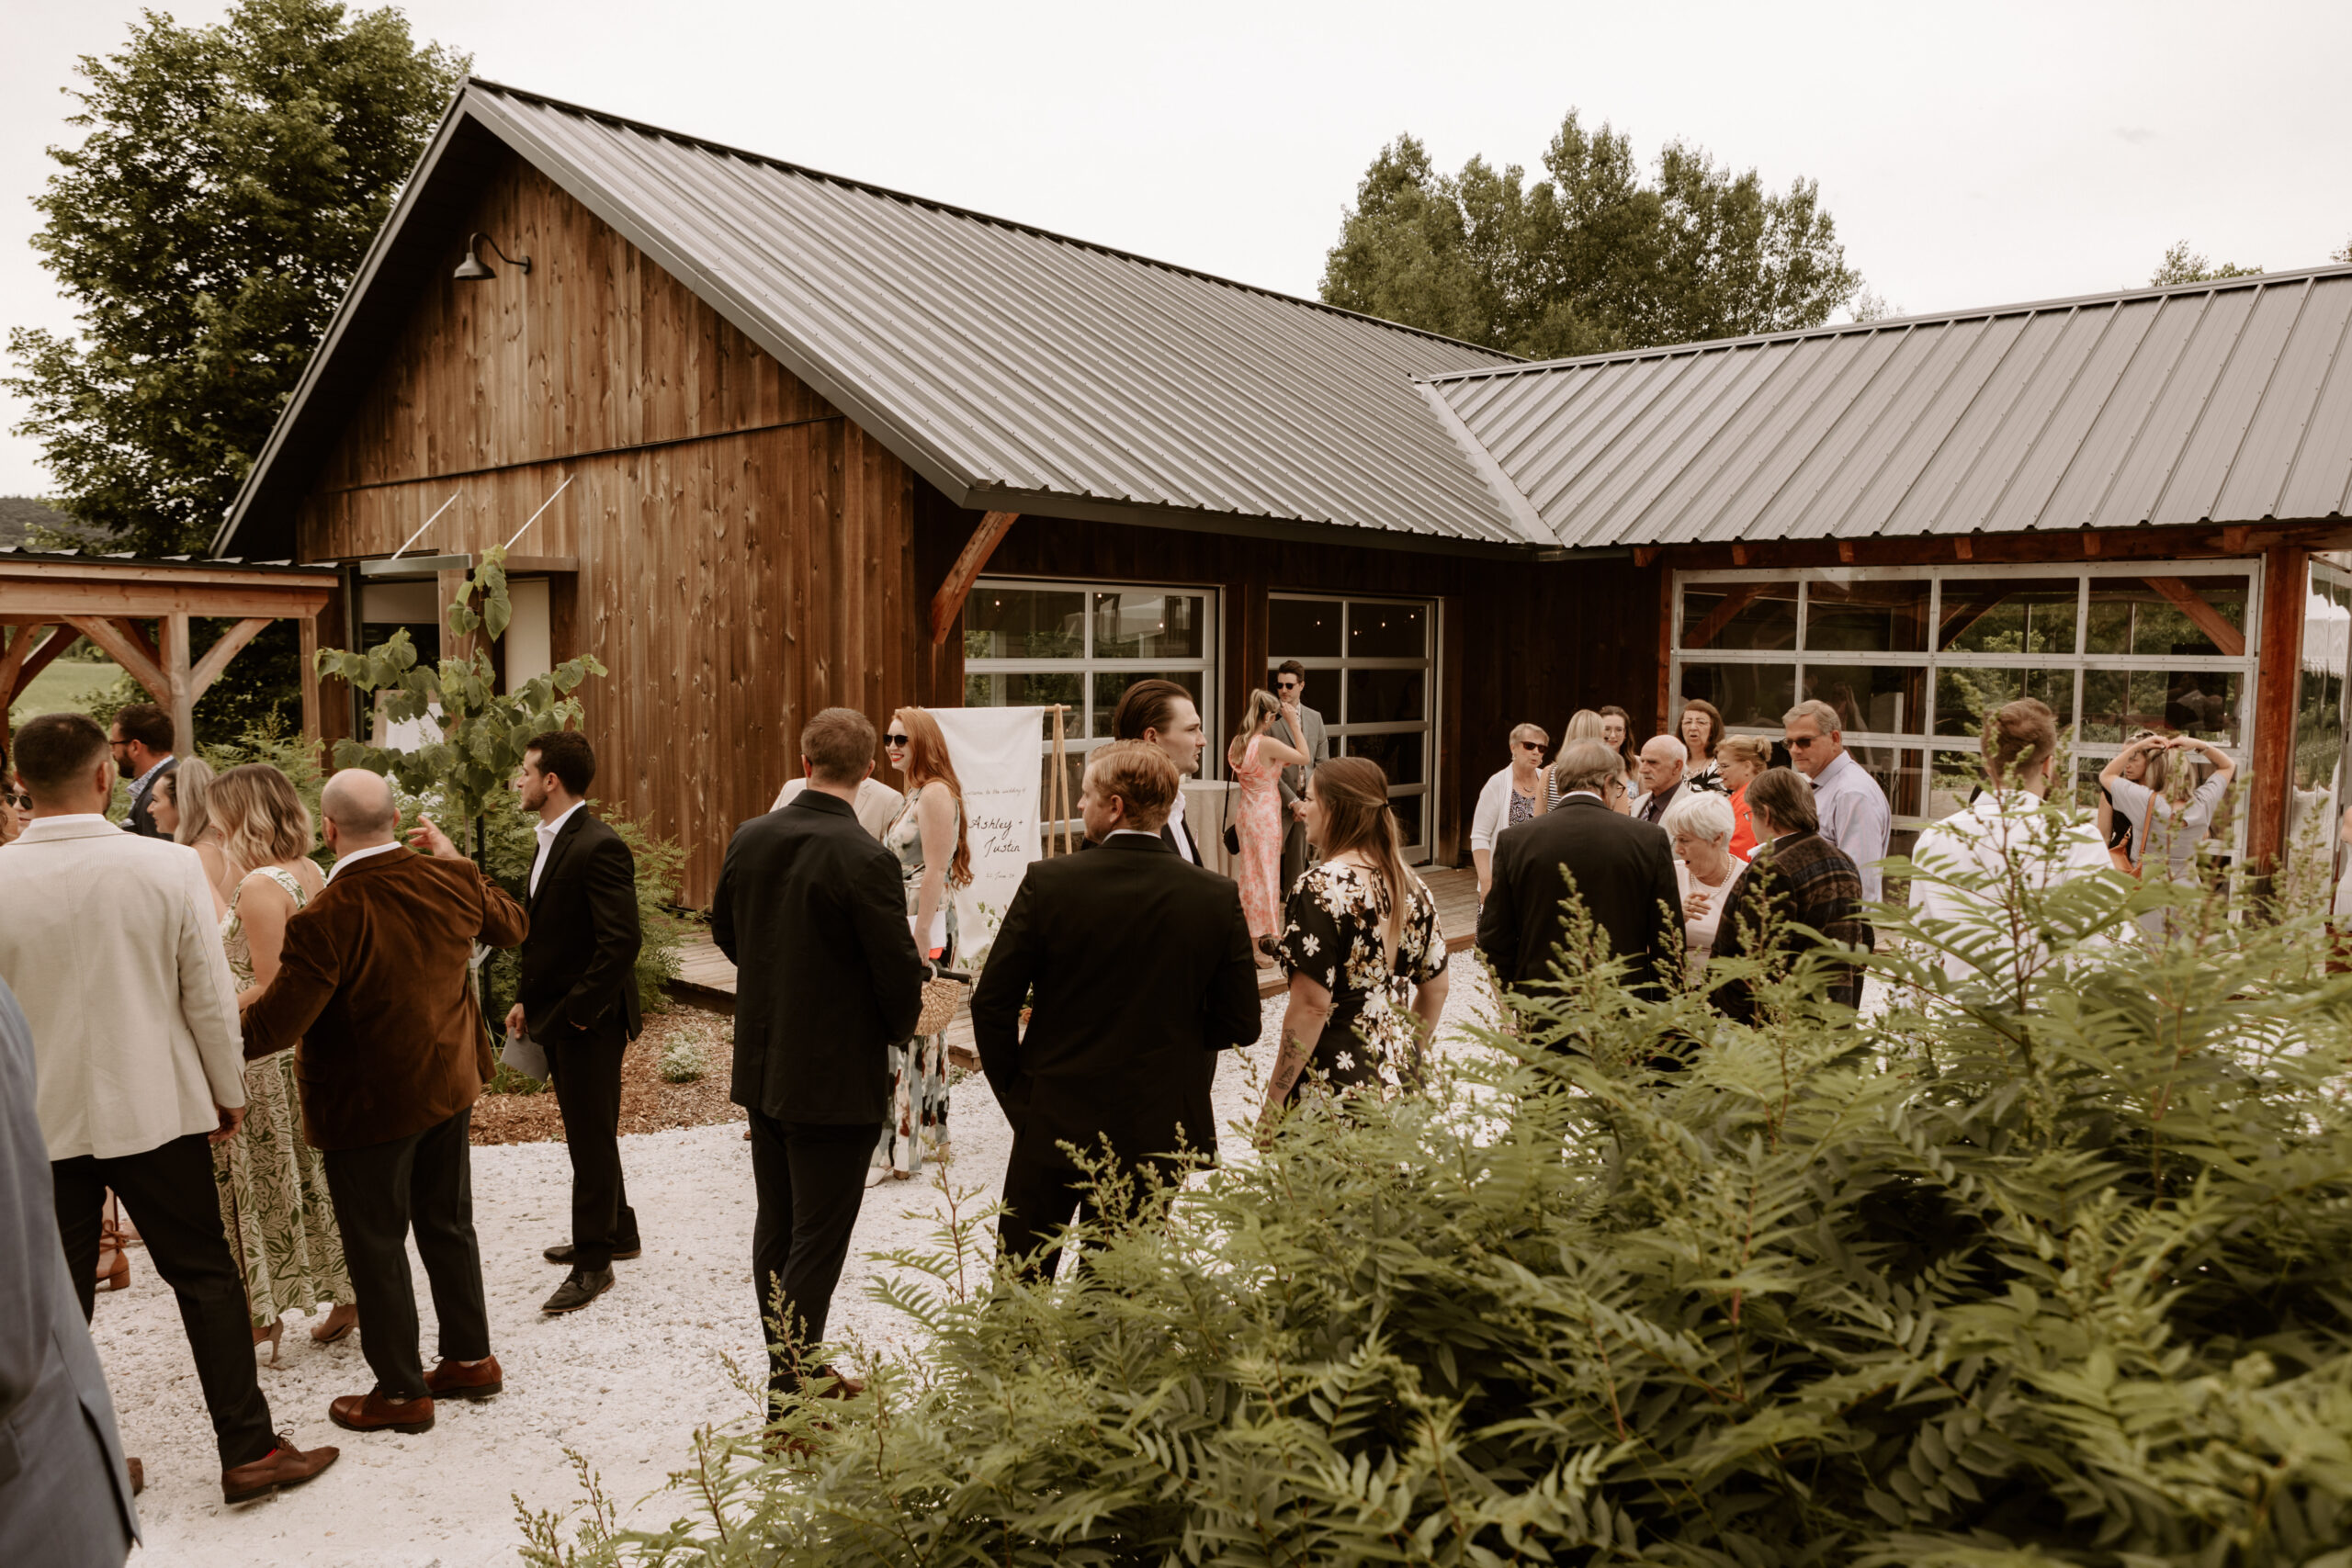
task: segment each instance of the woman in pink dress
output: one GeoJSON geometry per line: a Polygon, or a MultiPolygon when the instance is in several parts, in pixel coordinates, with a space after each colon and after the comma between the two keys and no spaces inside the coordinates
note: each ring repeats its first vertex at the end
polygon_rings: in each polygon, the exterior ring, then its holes
{"type": "Polygon", "coordinates": [[[1273,694],[1260,688],[1252,693],[1240,727],[1226,755],[1238,795],[1233,815],[1240,847],[1237,876],[1249,931],[1264,964],[1272,964],[1273,943],[1285,926],[1284,892],[1279,882],[1284,829],[1277,783],[1283,769],[1306,761],[1306,749],[1295,709],[1283,706],[1273,694]],[[1287,745],[1268,733],[1278,719],[1285,726],[1292,741],[1287,745]]]}

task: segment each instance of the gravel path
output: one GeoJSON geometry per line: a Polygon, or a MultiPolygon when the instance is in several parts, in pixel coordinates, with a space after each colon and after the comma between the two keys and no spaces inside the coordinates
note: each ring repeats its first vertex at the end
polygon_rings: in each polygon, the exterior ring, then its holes
{"type": "MultiPolygon", "coordinates": [[[[286,1564],[466,1568],[516,1561],[515,1495],[534,1509],[567,1509],[580,1493],[563,1450],[582,1452],[631,1522],[656,1523],[687,1512],[684,1496],[662,1493],[669,1471],[688,1460],[694,1428],[749,1413],[721,1359],[763,1370],[749,1277],[753,1194],[740,1122],[625,1136],[622,1155],[648,1248],[641,1259],[619,1264],[616,1288],[582,1314],[547,1320],[537,1308],[563,1276],[537,1253],[568,1232],[569,1168],[560,1144],[521,1144],[472,1150],[475,1201],[495,1350],[505,1372],[505,1393],[485,1404],[441,1403],[435,1430],[416,1437],[342,1433],[325,1416],[332,1397],[364,1391],[371,1382],[356,1337],[334,1348],[311,1343],[306,1320],[289,1316],[280,1365],[261,1371],[277,1425],[299,1444],[339,1443],[342,1461],[311,1485],[237,1511],[221,1505],[209,1425],[174,1303],[141,1249],[132,1251],[132,1287],[99,1298],[94,1331],[120,1416],[127,1451],[146,1463],[143,1564],[230,1568],[286,1564]]],[[[867,1286],[886,1269],[871,1255],[930,1244],[946,1206],[927,1179],[869,1190],[833,1314],[832,1332],[886,1347],[909,1340],[905,1320],[868,1297],[867,1286]]],[[[1010,1131],[981,1078],[959,1083],[952,1099],[950,1180],[994,1199],[1010,1149],[1010,1131]]],[[[1266,1002],[1264,1043],[1219,1068],[1216,1097],[1221,1120],[1254,1114],[1281,1011],[1280,998],[1266,1002]]],[[[1457,962],[1446,1023],[1464,1023],[1490,1008],[1472,964],[1457,962]]],[[[429,1365],[434,1315],[421,1300],[429,1365]]]]}

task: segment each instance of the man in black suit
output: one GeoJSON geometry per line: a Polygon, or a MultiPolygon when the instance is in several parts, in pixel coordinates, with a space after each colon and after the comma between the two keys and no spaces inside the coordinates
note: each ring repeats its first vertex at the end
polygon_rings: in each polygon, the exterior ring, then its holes
{"type": "Polygon", "coordinates": [[[130,782],[130,807],[123,829],[147,838],[169,838],[154,825],[150,807],[156,779],[176,770],[174,725],[169,716],[154,704],[134,703],[117,711],[108,735],[110,752],[119,774],[130,782]]]}
{"type": "MultiPolygon", "coordinates": [[[[1205,862],[1185,817],[1181,781],[1197,775],[1207,739],[1193,695],[1177,682],[1156,677],[1135,682],[1123,691],[1114,713],[1114,734],[1118,739],[1142,741],[1154,747],[1169,760],[1180,778],[1177,791],[1158,835],[1176,856],[1198,867],[1205,862]]],[[[1096,841],[1091,835],[1087,848],[1096,841]]]]}
{"type": "Polygon", "coordinates": [[[1102,852],[1034,863],[1009,907],[970,1005],[982,1066],[1014,1130],[999,1239],[1008,1257],[1033,1259],[1072,1218],[1094,1216],[1089,1179],[1062,1144],[1099,1158],[1107,1141],[1112,1171],[1168,1177],[1193,1160],[1214,1161],[1216,1139],[1211,1093],[1218,1050],[1254,1043],[1261,1031],[1256,965],[1236,885],[1172,854],[1159,835],[1180,779],[1163,750],[1146,742],[1114,742],[1092,753],[1080,799],[1089,838],[1102,852]],[[1025,1000],[1034,1007],[1025,1038],[1018,1020],[1025,1000]]]}
{"type": "MultiPolygon", "coordinates": [[[[863,1196],[867,1166],[889,1111],[888,1046],[913,1034],[927,971],[910,930],[899,860],[859,826],[853,808],[859,784],[873,769],[876,747],[873,724],[854,709],[826,708],[801,733],[802,767],[809,784],[787,806],[740,826],[729,847],[712,905],[713,940],[740,970],[731,1099],[750,1112],[756,1200],[753,1278],[763,1323],[781,1292],[782,1334],[771,1342],[771,1395],[783,1396],[804,1378],[800,1350],[820,1345],[863,1196]]],[[[806,1378],[836,1378],[831,1368],[811,1367],[806,1378]]]]}
{"type": "Polygon", "coordinates": [[[545,1248],[548,1261],[571,1265],[571,1273],[542,1306],[550,1314],[577,1311],[611,1286],[614,1258],[636,1258],[642,1250],[636,1215],[628,1201],[617,1145],[623,1056],[642,1025],[634,966],[642,942],[632,853],[617,833],[583,809],[597,767],[592,745],[577,731],[549,731],[530,739],[515,785],[523,809],[537,815],[537,848],[526,891],[529,931],[521,950],[519,994],[505,1021],[509,1034],[528,1033],[545,1051],[573,1172],[571,1241],[545,1248]]]}
{"type": "Polygon", "coordinates": [[[1617,812],[1609,795],[1622,787],[1619,758],[1604,742],[1595,740],[1568,743],[1555,764],[1564,795],[1557,808],[1498,837],[1493,855],[1493,882],[1479,916],[1477,942],[1506,988],[1546,978],[1566,931],[1566,877],[1615,956],[1631,961],[1628,983],[1648,994],[1658,995],[1661,966],[1668,961],[1668,921],[1679,919],[1679,897],[1669,839],[1662,829],[1617,812]]]}

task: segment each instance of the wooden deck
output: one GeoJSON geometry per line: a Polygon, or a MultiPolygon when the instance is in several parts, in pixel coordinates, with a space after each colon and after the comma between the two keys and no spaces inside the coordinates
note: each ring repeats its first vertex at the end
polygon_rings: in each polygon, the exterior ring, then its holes
{"type": "MultiPolygon", "coordinates": [[[[681,999],[698,1006],[732,1013],[737,989],[737,971],[705,934],[699,933],[684,947],[679,976],[670,988],[681,999]]],[[[1476,933],[1476,900],[1475,874],[1468,870],[1421,868],[1420,874],[1438,902],[1441,928],[1447,935],[1449,951],[1459,951],[1470,945],[1476,933]]],[[[1277,971],[1261,971],[1261,996],[1272,997],[1284,988],[1277,971]]],[[[969,1017],[961,1014],[950,1031],[950,1043],[969,1043],[969,1017]]]]}

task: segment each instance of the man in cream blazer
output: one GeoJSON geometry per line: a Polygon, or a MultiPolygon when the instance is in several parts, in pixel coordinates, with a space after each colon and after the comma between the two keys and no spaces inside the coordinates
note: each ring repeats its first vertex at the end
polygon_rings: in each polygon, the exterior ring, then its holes
{"type": "Polygon", "coordinates": [[[37,1113],[48,1156],[65,1262],[86,1319],[93,1308],[102,1196],[111,1187],[132,1213],[156,1269],[175,1292],[217,1440],[225,1501],[241,1502],[315,1475],[337,1456],[331,1447],[304,1452],[274,1433],[268,1404],[258,1387],[243,1280],[222,1229],[209,1145],[233,1135],[244,1115],[243,1059],[234,992],[202,863],[189,847],[123,833],[104,817],[115,779],[105,731],[85,715],[68,713],[33,718],[17,735],[17,773],[33,802],[32,821],[0,854],[0,965],[29,1023],[35,1055],[37,1113]]]}

